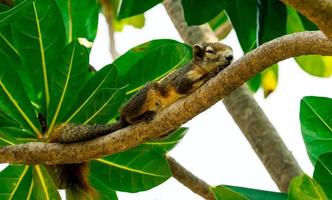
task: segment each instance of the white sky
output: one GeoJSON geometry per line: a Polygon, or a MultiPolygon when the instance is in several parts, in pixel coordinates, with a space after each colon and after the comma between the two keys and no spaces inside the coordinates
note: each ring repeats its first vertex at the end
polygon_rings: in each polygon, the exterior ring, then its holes
{"type": "MultiPolygon", "coordinates": [[[[226,110],[221,102],[220,102],[184,125],[191,128],[182,141],[170,154],[179,162],[194,174],[212,185],[226,184],[265,190],[277,191],[277,188],[262,164],[226,110]]],[[[285,143],[293,153],[300,165],[307,174],[312,175],[313,168],[307,156],[300,132],[299,113],[299,102],[302,97],[312,95],[330,97],[331,91],[332,79],[318,78],[309,75],[296,65],[294,61],[289,59],[280,63],[278,89],[265,100],[261,90],[254,96],[278,131],[285,143]]],[[[153,39],[169,38],[182,41],[162,6],[158,5],[146,13],[146,23],[144,29],[136,29],[128,26],[120,33],[116,33],[115,37],[117,50],[122,54],[134,46],[153,39]]],[[[196,200],[203,199],[190,191],[172,178],[163,184],[148,191],[131,194],[118,192],[119,200],[156,200],[185,199],[196,200]]],[[[108,35],[107,28],[104,18],[100,15],[98,34],[90,58],[90,63],[97,68],[101,67],[112,62],[108,49],[108,35]]],[[[231,46],[234,50],[235,58],[239,58],[242,54],[234,32],[232,32],[223,42],[231,46]]],[[[5,165],[0,165],[1,170],[5,165]]]]}

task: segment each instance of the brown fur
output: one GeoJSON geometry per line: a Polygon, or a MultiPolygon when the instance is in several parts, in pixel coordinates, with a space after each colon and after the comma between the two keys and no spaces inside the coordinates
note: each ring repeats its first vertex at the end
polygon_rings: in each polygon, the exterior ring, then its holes
{"type": "Polygon", "coordinates": [[[202,85],[230,64],[232,57],[232,51],[229,46],[219,43],[209,43],[201,45],[193,45],[194,58],[188,64],[183,67],[173,71],[157,82],[157,81],[150,82],[133,96],[121,109],[121,119],[126,121],[131,124],[148,119],[149,121],[152,117],[146,117],[147,114],[151,116],[165,108],[180,98],[187,95],[202,85]]]}
{"type": "MultiPolygon", "coordinates": [[[[74,142],[97,137],[104,134],[112,132],[132,124],[143,121],[148,121],[152,119],[154,115],[167,107],[182,97],[187,95],[202,85],[230,64],[232,57],[232,49],[226,45],[219,43],[210,43],[201,45],[193,45],[194,58],[188,64],[181,68],[174,70],[159,81],[153,81],[148,83],[125,103],[120,110],[120,119],[117,123],[109,125],[91,125],[71,126],[70,124],[60,125],[55,129],[50,140],[52,142],[59,142],[63,143],[70,142],[74,142]]],[[[87,163],[78,163],[80,164],[58,165],[56,167],[60,185],[64,187],[73,194],[81,196],[88,194],[90,195],[94,193],[87,180],[88,168],[87,163]]]]}

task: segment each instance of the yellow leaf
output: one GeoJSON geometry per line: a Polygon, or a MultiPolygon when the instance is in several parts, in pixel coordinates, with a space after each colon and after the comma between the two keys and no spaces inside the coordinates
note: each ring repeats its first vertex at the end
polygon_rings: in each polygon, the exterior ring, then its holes
{"type": "Polygon", "coordinates": [[[277,87],[278,75],[278,66],[277,64],[267,69],[262,72],[261,86],[262,86],[264,92],[264,96],[265,98],[269,96],[276,88],[277,87]]]}

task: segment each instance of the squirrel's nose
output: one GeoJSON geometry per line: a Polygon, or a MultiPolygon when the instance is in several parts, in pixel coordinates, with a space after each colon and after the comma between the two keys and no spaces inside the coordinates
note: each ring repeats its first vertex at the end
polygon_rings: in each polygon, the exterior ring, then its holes
{"type": "Polygon", "coordinates": [[[229,55],[225,55],[225,59],[229,61],[231,61],[233,59],[233,55],[231,54],[227,54],[229,55]]]}

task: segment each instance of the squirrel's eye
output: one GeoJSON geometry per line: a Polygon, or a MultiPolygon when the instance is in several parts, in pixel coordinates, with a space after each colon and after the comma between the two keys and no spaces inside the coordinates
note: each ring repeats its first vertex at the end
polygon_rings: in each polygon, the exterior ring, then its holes
{"type": "Polygon", "coordinates": [[[211,49],[206,50],[206,53],[210,53],[211,54],[215,53],[215,51],[211,49]]]}

